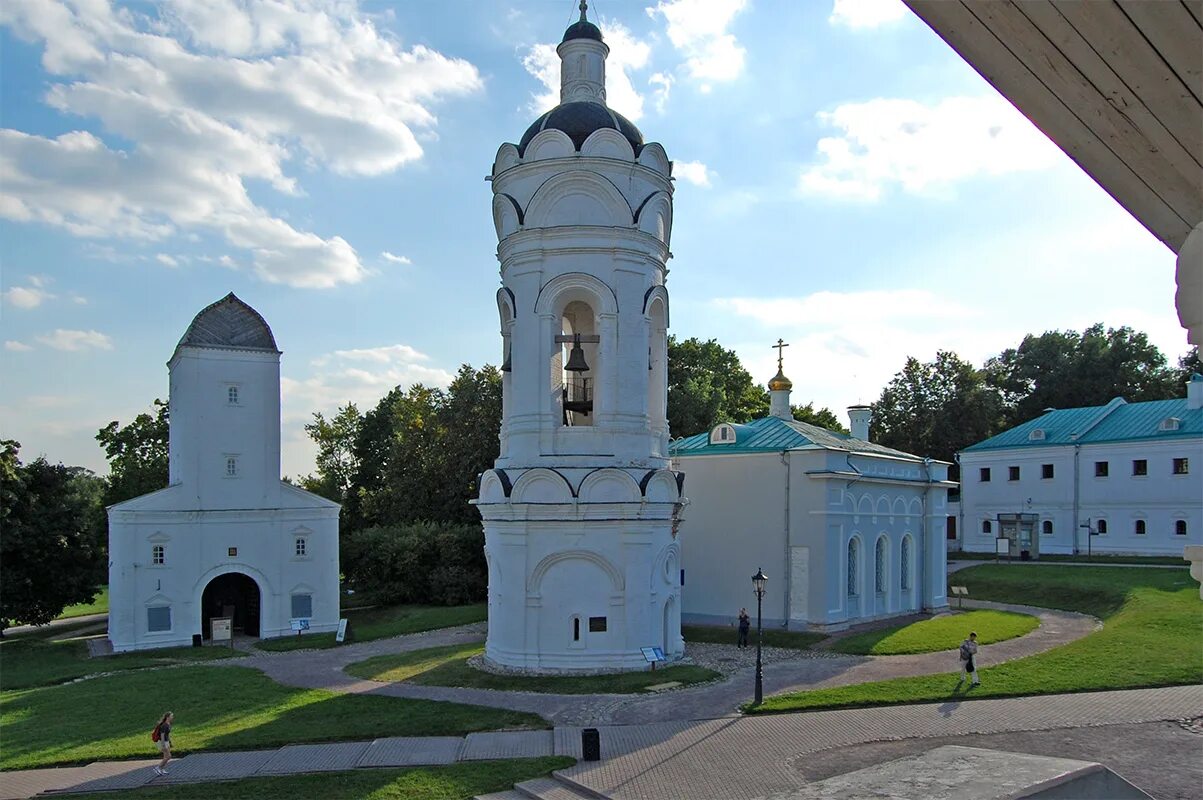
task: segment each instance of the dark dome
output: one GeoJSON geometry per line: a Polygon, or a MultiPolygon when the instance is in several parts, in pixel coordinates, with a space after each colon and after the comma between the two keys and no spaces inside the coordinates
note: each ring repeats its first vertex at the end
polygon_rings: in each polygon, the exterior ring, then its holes
{"type": "Polygon", "coordinates": [[[567,28],[560,43],[575,39],[591,39],[599,42],[603,41],[602,35],[600,29],[592,23],[586,20],[582,20],[575,23],[567,28]]]}
{"type": "Polygon", "coordinates": [[[177,346],[226,349],[259,350],[279,353],[271,330],[261,315],[231,292],[225,297],[207,307],[197,314],[177,346]]]}
{"type": "Polygon", "coordinates": [[[523,155],[531,140],[540,132],[546,129],[558,129],[570,137],[578,151],[590,134],[599,129],[606,128],[617,130],[629,141],[635,153],[639,153],[643,145],[642,133],[631,122],[621,115],[598,103],[583,101],[562,104],[541,116],[529,127],[520,140],[518,147],[519,155],[523,155]]]}

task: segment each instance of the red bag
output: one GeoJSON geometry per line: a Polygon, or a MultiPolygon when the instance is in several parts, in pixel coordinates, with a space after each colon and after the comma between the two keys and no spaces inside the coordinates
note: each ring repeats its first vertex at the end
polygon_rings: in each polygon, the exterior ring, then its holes
{"type": "Polygon", "coordinates": [[[160,741],[161,737],[160,732],[160,725],[156,724],[152,730],[151,737],[152,741],[156,743],[160,741]]]}

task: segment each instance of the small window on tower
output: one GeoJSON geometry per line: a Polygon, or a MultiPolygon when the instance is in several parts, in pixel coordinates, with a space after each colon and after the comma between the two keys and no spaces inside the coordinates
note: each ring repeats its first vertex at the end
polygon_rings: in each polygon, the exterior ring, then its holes
{"type": "Polygon", "coordinates": [[[165,565],[165,545],[152,545],[152,565],[165,565]]]}
{"type": "Polygon", "coordinates": [[[238,462],[237,457],[226,457],[225,474],[226,477],[237,477],[238,473],[238,462]]]}
{"type": "Polygon", "coordinates": [[[296,557],[305,557],[307,554],[307,541],[305,537],[295,537],[294,552],[296,557]]]}
{"type": "Polygon", "coordinates": [[[238,405],[239,401],[239,391],[237,386],[227,386],[227,401],[229,405],[238,405]]]}

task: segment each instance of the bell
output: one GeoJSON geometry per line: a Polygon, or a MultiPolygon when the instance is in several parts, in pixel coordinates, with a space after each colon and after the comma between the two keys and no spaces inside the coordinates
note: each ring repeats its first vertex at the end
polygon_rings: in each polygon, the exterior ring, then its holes
{"type": "Polygon", "coordinates": [[[579,372],[587,372],[590,368],[586,362],[580,340],[580,334],[575,335],[572,349],[570,353],[568,363],[564,368],[566,371],[579,372]]]}

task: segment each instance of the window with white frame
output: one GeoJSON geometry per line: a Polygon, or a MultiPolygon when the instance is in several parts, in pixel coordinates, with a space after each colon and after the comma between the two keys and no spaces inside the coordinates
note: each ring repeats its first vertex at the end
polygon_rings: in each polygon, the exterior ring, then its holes
{"type": "Polygon", "coordinates": [[[991,468],[987,467],[983,467],[979,469],[979,482],[990,482],[991,478],[991,468]]]}
{"type": "Polygon", "coordinates": [[[1041,527],[1041,533],[1044,535],[1051,535],[1054,533],[1053,522],[1050,520],[1043,520],[1041,527]]]}
{"type": "Polygon", "coordinates": [[[231,385],[227,387],[227,404],[232,406],[239,404],[239,387],[235,385],[231,385]]]}
{"type": "Polygon", "coordinates": [[[230,478],[237,477],[239,469],[238,458],[235,456],[226,456],[225,461],[225,477],[230,478]]]}
{"type": "Polygon", "coordinates": [[[299,536],[294,538],[294,555],[297,557],[303,557],[307,556],[307,537],[299,536]]]}
{"type": "Polygon", "coordinates": [[[312,616],[312,595],[308,593],[297,593],[291,595],[291,618],[308,618],[312,616]]]}
{"type": "Polygon", "coordinates": [[[165,564],[165,546],[160,544],[156,544],[152,546],[152,553],[151,564],[157,566],[165,564]]]}
{"type": "Polygon", "coordinates": [[[1180,536],[1186,536],[1188,532],[1187,520],[1183,519],[1179,519],[1175,521],[1175,535],[1180,536]]]}
{"type": "Polygon", "coordinates": [[[1134,523],[1134,534],[1144,536],[1147,532],[1147,522],[1143,519],[1137,519],[1134,523]]]}
{"type": "Polygon", "coordinates": [[[1042,479],[1053,479],[1055,475],[1055,469],[1054,464],[1049,463],[1041,465],[1042,479]]]}
{"type": "Polygon", "coordinates": [[[900,587],[902,591],[910,591],[910,585],[911,537],[904,536],[901,543],[900,560],[900,587]]]}
{"type": "Polygon", "coordinates": [[[887,577],[887,572],[888,546],[886,538],[883,537],[878,539],[875,550],[875,591],[879,593],[884,593],[888,590],[887,577]]]}
{"type": "Polygon", "coordinates": [[[152,606],[147,608],[147,630],[150,632],[161,632],[170,631],[172,626],[171,621],[171,606],[152,606]]]}
{"type": "Polygon", "coordinates": [[[992,534],[992,522],[989,520],[982,520],[981,525],[981,531],[983,535],[988,535],[992,534]]]}
{"type": "Polygon", "coordinates": [[[1189,458],[1181,457],[1183,458],[1173,458],[1172,463],[1172,474],[1177,475],[1185,475],[1189,474],[1189,458]]]}
{"type": "Polygon", "coordinates": [[[846,587],[847,595],[854,598],[858,593],[858,553],[857,540],[854,539],[849,541],[847,552],[847,566],[846,587]]]}
{"type": "Polygon", "coordinates": [[[1101,519],[1096,522],[1096,533],[1099,535],[1107,535],[1108,531],[1108,524],[1106,519],[1101,519]]]}

